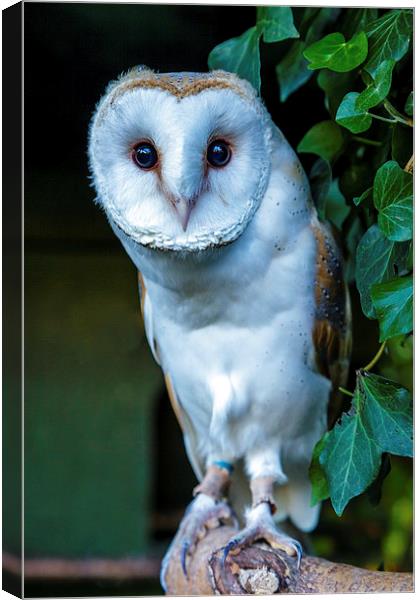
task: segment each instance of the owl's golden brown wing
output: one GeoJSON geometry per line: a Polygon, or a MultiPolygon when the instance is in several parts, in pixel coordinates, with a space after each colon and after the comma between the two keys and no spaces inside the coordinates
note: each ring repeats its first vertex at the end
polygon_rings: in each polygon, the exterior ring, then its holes
{"type": "Polygon", "coordinates": [[[315,279],[315,290],[316,310],[313,337],[316,362],[319,372],[331,379],[332,385],[328,414],[328,420],[330,425],[335,421],[340,411],[341,399],[340,386],[345,386],[347,381],[352,344],[351,321],[351,309],[349,293],[344,277],[343,261],[340,249],[329,225],[317,222],[312,226],[317,246],[317,255],[315,279]]]}

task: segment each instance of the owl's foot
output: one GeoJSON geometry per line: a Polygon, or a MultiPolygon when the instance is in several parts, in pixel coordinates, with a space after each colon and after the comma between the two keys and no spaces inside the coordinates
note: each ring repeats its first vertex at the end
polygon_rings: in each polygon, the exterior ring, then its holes
{"type": "Polygon", "coordinates": [[[270,504],[267,501],[259,504],[250,510],[247,516],[245,528],[232,538],[224,548],[221,559],[223,568],[230,553],[235,554],[239,553],[242,548],[248,547],[258,540],[266,541],[272,548],[281,550],[291,557],[296,557],[298,569],[299,568],[303,552],[300,542],[292,538],[279,530],[276,526],[272,517],[270,504]]]}
{"type": "Polygon", "coordinates": [[[171,560],[173,553],[179,553],[179,557],[184,575],[188,578],[187,567],[187,563],[188,559],[193,553],[196,546],[201,539],[203,539],[209,530],[214,529],[225,523],[231,522],[236,526],[237,522],[236,518],[230,506],[225,501],[217,500],[201,492],[189,505],[180,524],[176,535],[165,555],[162,563],[161,572],[161,583],[163,588],[166,589],[165,580],[167,568],[171,560]]]}
{"type": "Polygon", "coordinates": [[[201,493],[189,506],[183,520],[181,522],[178,533],[182,541],[180,558],[183,571],[185,576],[187,576],[187,569],[186,565],[188,557],[192,554],[198,542],[201,541],[209,530],[214,529],[230,521],[236,523],[236,519],[230,506],[225,501],[216,501],[212,498],[201,493]]]}

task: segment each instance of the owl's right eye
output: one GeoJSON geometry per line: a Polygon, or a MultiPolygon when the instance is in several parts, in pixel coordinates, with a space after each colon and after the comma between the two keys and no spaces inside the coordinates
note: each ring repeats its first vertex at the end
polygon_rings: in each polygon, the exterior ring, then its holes
{"type": "Polygon", "coordinates": [[[158,160],[158,155],[156,150],[154,146],[149,142],[141,142],[134,147],[132,153],[132,158],[136,165],[141,168],[145,170],[149,170],[153,168],[157,164],[158,160]]]}

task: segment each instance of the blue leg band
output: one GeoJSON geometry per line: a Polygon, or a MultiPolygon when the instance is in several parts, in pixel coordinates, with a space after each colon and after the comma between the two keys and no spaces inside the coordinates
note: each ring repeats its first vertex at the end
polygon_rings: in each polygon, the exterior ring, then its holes
{"type": "Polygon", "coordinates": [[[221,469],[225,469],[230,474],[233,472],[234,468],[232,464],[228,462],[220,460],[216,461],[214,461],[213,464],[221,469]]]}

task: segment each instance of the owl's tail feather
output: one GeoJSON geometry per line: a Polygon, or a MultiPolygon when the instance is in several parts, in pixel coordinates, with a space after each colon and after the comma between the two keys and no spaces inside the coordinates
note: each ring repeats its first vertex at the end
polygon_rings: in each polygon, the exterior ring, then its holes
{"type": "Polygon", "coordinates": [[[311,506],[311,485],[309,480],[296,480],[290,481],[286,484],[278,487],[275,491],[275,499],[277,507],[277,511],[274,516],[276,521],[281,521],[288,517],[290,518],[294,525],[302,531],[307,532],[312,531],[317,525],[319,518],[321,503],[311,506]]]}

